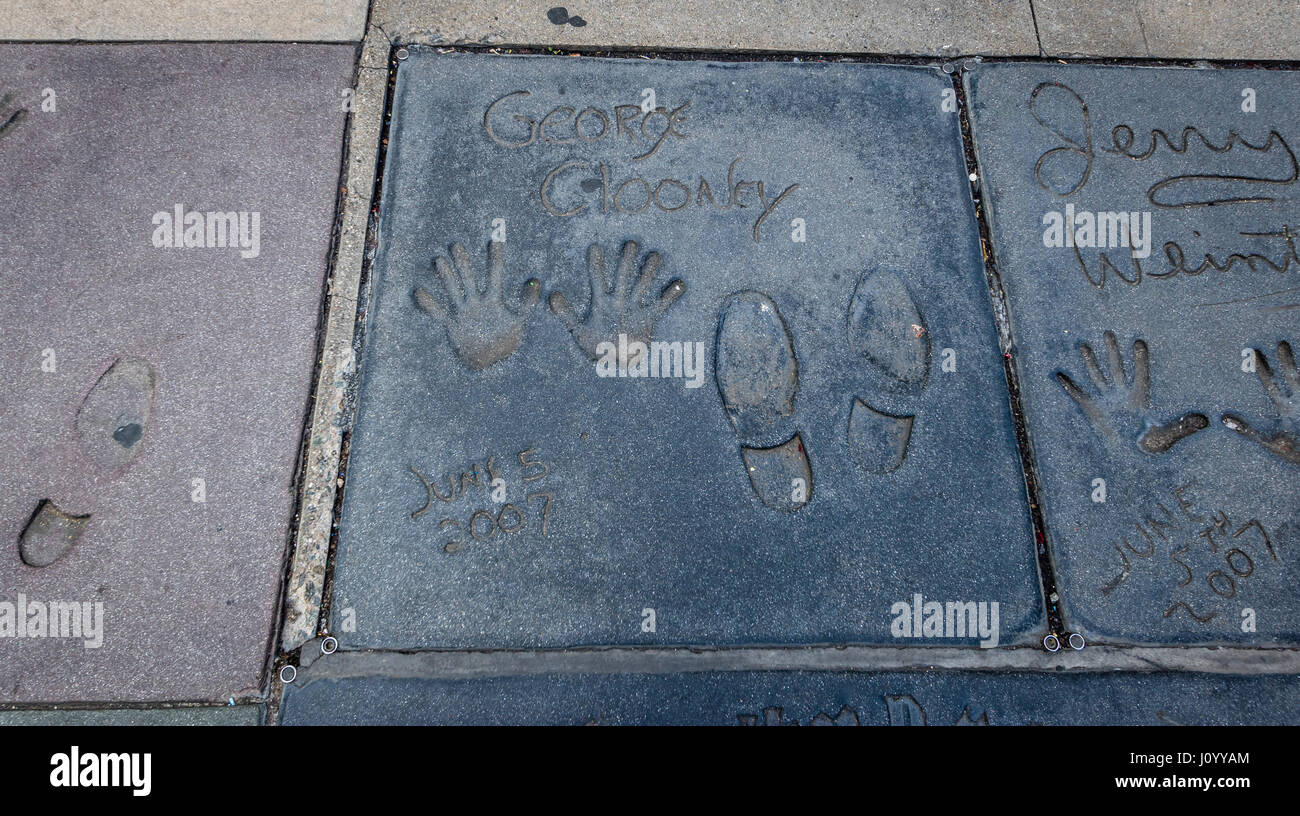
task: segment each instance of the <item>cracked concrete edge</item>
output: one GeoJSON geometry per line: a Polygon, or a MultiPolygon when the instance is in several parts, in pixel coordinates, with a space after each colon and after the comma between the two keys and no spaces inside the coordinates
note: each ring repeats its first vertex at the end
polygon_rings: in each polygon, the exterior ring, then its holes
{"type": "Polygon", "coordinates": [[[1047,652],[1036,647],[981,649],[941,647],[836,647],[699,649],[685,648],[618,648],[579,650],[390,652],[370,651],[340,651],[320,657],[299,672],[292,685],[301,686],[310,681],[368,677],[450,680],[540,674],[657,674],[685,672],[782,671],[829,671],[878,672],[936,670],[996,672],[1191,672],[1234,675],[1300,675],[1300,650],[1229,647],[1124,647],[1096,645],[1077,651],[1047,652]]]}
{"type": "Polygon", "coordinates": [[[677,50],[762,52],[863,53],[949,57],[970,54],[997,56],[1038,56],[1040,51],[1028,0],[951,0],[945,3],[916,4],[905,0],[881,0],[868,6],[854,0],[721,0],[705,5],[667,0],[613,0],[601,3],[573,2],[553,4],[583,18],[583,25],[557,24],[547,16],[551,5],[511,0],[373,0],[370,19],[385,29],[395,44],[605,50],[677,50]]]}
{"type": "Polygon", "coordinates": [[[339,235],[328,284],[326,321],[300,497],[300,514],[286,596],[280,643],[284,652],[294,651],[315,636],[321,608],[339,479],[340,454],[347,416],[349,384],[356,369],[353,345],[358,299],[388,81],[389,40],[382,30],[372,26],[366,33],[358,66],[346,147],[344,192],[339,235]]]}

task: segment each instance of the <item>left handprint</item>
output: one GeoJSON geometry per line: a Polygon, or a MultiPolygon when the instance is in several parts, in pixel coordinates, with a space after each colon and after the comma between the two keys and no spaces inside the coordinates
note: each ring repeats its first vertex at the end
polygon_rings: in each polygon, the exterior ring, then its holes
{"type": "Polygon", "coordinates": [[[489,260],[486,280],[481,283],[463,246],[455,242],[450,247],[451,262],[439,255],[434,260],[435,270],[445,289],[448,306],[444,306],[429,291],[417,287],[414,293],[415,301],[421,309],[445,327],[454,352],[463,365],[474,371],[485,369],[513,354],[522,343],[527,321],[540,296],[540,282],[533,277],[522,284],[518,306],[506,306],[503,291],[504,262],[502,242],[490,242],[488,252],[489,260]]]}

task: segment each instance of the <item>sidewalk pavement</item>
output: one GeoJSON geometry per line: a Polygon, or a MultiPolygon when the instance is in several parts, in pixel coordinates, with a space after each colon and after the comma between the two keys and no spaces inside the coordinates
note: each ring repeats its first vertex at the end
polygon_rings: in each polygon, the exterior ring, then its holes
{"type": "Polygon", "coordinates": [[[368,19],[393,42],[611,50],[657,50],[752,51],[947,56],[1070,56],[1234,60],[1300,60],[1300,43],[1293,33],[1295,5],[1286,0],[1095,0],[1086,4],[1061,0],[942,0],[922,4],[893,0],[866,3],[801,0],[729,0],[701,5],[670,0],[630,0],[566,6],[502,0],[375,0],[369,10],[364,0],[318,0],[296,3],[179,0],[160,13],[155,4],[134,1],[50,0],[42,3],[21,3],[0,21],[0,40],[41,41],[243,40],[248,41],[360,42],[368,19]]]}
{"type": "Polygon", "coordinates": [[[1300,538],[1296,269],[1298,90],[1289,3],[968,1],[940,4],[610,3],[597,6],[382,0],[308,4],[178,3],[165,15],[137,3],[23,5],[1,22],[0,112],[4,305],[0,424],[9,451],[0,480],[0,722],[253,722],[1282,723],[1299,718],[1294,554],[1300,538]]]}

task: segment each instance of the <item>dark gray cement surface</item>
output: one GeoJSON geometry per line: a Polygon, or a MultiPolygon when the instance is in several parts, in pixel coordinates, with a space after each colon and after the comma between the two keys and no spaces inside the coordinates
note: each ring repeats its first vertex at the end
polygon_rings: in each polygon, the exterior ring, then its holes
{"type": "Polygon", "coordinates": [[[315,680],[286,688],[280,715],[282,725],[314,724],[679,725],[1130,725],[1297,724],[1300,685],[1294,677],[1199,676],[1186,674],[1084,673],[1061,674],[929,672],[904,673],[712,672],[638,675],[557,674],[465,680],[360,677],[337,680],[315,680]]]}
{"type": "Polygon", "coordinates": [[[414,47],[398,71],[374,275],[334,584],[331,630],[348,648],[529,647],[605,644],[868,642],[975,646],[974,637],[894,638],[892,605],[913,600],[999,603],[1000,643],[1032,639],[1043,620],[1032,538],[955,115],[943,109],[950,80],[935,69],[831,64],[737,64],[438,54],[414,47]],[[699,345],[706,363],[700,379],[599,377],[589,354],[618,334],[699,345]],[[610,288],[588,323],[590,245],[600,245],[610,288]],[[488,239],[504,223],[501,283],[490,274],[488,239]],[[619,300],[616,270],[626,241],[638,242],[626,266],[629,294],[619,300]],[[490,293],[461,300],[458,273],[490,293]],[[640,299],[633,283],[657,262],[654,282],[640,299]],[[646,116],[636,107],[652,92],[659,112],[646,116]],[[660,188],[662,209],[645,196],[664,179],[678,179],[660,188]],[[760,205],[790,190],[767,218],[760,205]],[[716,206],[700,193],[705,178],[716,206]]]}
{"type": "Polygon", "coordinates": [[[1094,641],[1274,644],[1300,641],[1300,595],[1295,592],[1300,535],[1300,389],[1293,351],[1300,339],[1300,265],[1295,238],[1300,229],[1300,187],[1295,151],[1300,141],[1300,85],[1294,72],[1022,65],[976,66],[967,81],[977,151],[993,232],[995,259],[1008,296],[1012,337],[1067,623],[1094,641]],[[1148,258],[1140,246],[1053,246],[1049,212],[1065,217],[1071,213],[1130,213],[1131,224],[1150,220],[1148,258]]]}
{"type": "MultiPolygon", "coordinates": [[[[102,606],[102,646],[87,649],[79,638],[0,637],[0,701],[221,700],[260,688],[276,614],[293,506],[294,474],[311,380],[343,133],[342,89],[352,85],[354,46],[181,45],[0,45],[4,133],[0,138],[0,282],[6,294],[0,301],[0,451],[0,603],[70,601],[102,606]],[[171,213],[178,203],[188,210],[259,213],[258,254],[225,247],[155,247],[156,213],[171,213]],[[46,566],[30,567],[20,556],[19,537],[44,498],[66,514],[91,516],[75,541],[46,566]],[[205,502],[196,502],[196,479],[202,479],[205,502]]],[[[33,561],[46,562],[53,550],[34,548],[33,561]]]]}
{"type": "Polygon", "coordinates": [[[0,711],[0,726],[259,726],[263,719],[263,707],[256,705],[237,705],[140,709],[60,710],[22,710],[0,711]]]}

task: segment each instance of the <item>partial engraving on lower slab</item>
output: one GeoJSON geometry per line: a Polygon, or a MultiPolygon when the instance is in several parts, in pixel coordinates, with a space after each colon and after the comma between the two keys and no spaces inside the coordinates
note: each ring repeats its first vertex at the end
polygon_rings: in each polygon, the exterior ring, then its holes
{"type": "Polygon", "coordinates": [[[36,511],[20,535],[19,545],[20,557],[25,564],[34,567],[49,566],[64,556],[76,543],[84,531],[91,517],[89,514],[80,516],[66,513],[46,498],[40,502],[36,511]]]}
{"type": "Polygon", "coordinates": [[[813,485],[810,465],[801,437],[797,432],[791,439],[780,445],[769,448],[740,447],[745,468],[755,492],[766,507],[789,513],[797,511],[811,501],[813,485]]]}
{"type": "Polygon", "coordinates": [[[858,465],[868,472],[879,474],[889,473],[899,468],[906,457],[914,420],[914,416],[895,416],[876,410],[859,398],[854,397],[851,409],[846,442],[851,456],[858,465]]]}

